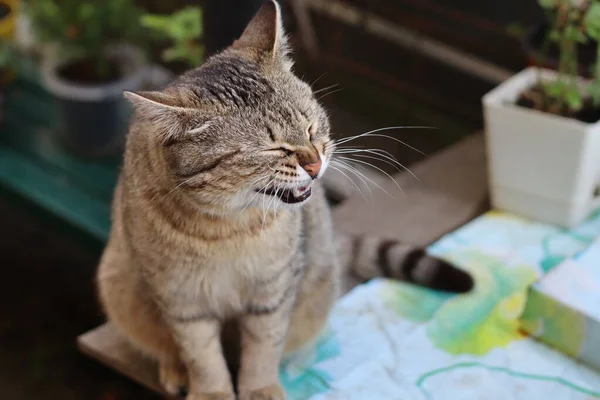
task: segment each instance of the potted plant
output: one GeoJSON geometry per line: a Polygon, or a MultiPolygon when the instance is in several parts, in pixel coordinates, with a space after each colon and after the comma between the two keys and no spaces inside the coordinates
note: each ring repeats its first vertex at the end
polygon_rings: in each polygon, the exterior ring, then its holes
{"type": "Polygon", "coordinates": [[[60,125],[58,131],[64,145],[82,155],[97,156],[113,154],[119,149],[124,135],[128,110],[122,94],[126,90],[138,90],[144,82],[146,66],[144,53],[136,44],[144,42],[144,30],[140,23],[141,12],[131,0],[106,0],[100,1],[80,0],[37,0],[28,2],[26,10],[37,39],[44,47],[42,66],[42,78],[46,87],[57,99],[60,125]]]}
{"type": "MultiPolygon", "coordinates": [[[[556,41],[551,40],[551,31],[553,27],[549,21],[556,21],[558,9],[554,5],[554,0],[542,0],[540,3],[547,19],[538,23],[526,29],[519,24],[512,25],[512,33],[520,39],[524,50],[528,57],[530,65],[557,70],[559,66],[560,49],[556,41]]],[[[579,70],[579,74],[586,77],[590,77],[597,55],[597,42],[585,32],[582,33],[586,36],[586,40],[580,41],[576,45],[576,56],[578,60],[579,70]]],[[[589,5],[589,0],[579,1],[575,2],[570,2],[585,10],[589,5]]]]}
{"type": "Polygon", "coordinates": [[[154,34],[156,40],[160,41],[164,46],[161,56],[162,61],[172,70],[178,74],[190,68],[198,66],[201,64],[204,58],[204,46],[202,42],[203,33],[202,12],[201,8],[192,6],[188,6],[169,15],[164,15],[146,14],[142,16],[141,21],[142,25],[150,32],[154,34]]]}
{"type": "Polygon", "coordinates": [[[13,41],[13,37],[15,29],[17,10],[19,4],[19,0],[0,0],[0,121],[3,115],[2,115],[4,99],[4,88],[10,79],[14,77],[14,73],[18,70],[18,55],[13,41]]]}
{"type": "Polygon", "coordinates": [[[591,81],[578,76],[579,69],[577,53],[578,45],[600,39],[600,1],[538,0],[552,18],[547,39],[559,48],[557,71],[530,67],[512,77],[483,97],[492,206],[500,209],[566,227],[572,227],[586,218],[593,209],[600,205],[600,92],[600,60],[595,59],[595,72],[591,81]]]}

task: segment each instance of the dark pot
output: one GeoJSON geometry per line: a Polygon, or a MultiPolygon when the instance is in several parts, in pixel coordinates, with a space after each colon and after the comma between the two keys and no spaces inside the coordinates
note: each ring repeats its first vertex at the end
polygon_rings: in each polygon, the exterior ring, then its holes
{"type": "Polygon", "coordinates": [[[59,132],[62,143],[70,150],[80,155],[88,157],[109,156],[118,153],[122,148],[123,141],[127,128],[126,105],[120,96],[97,101],[82,101],[65,98],[57,98],[57,104],[59,115],[59,132]]]}
{"type": "MultiPolygon", "coordinates": [[[[543,44],[550,26],[546,23],[539,23],[532,27],[525,36],[522,43],[524,50],[528,57],[530,66],[538,66],[554,70],[557,70],[559,66],[559,51],[558,47],[555,43],[551,43],[545,54],[541,54],[543,44]]],[[[580,75],[584,77],[591,77],[592,71],[596,61],[597,49],[596,42],[590,38],[588,44],[578,44],[578,57],[579,61],[580,75]]]]}
{"type": "Polygon", "coordinates": [[[69,60],[46,59],[43,68],[43,79],[46,87],[55,97],[59,115],[59,123],[57,132],[58,138],[67,149],[81,156],[91,157],[114,156],[121,152],[128,123],[129,107],[123,97],[123,92],[139,90],[146,80],[147,71],[142,54],[139,49],[129,46],[120,46],[113,49],[112,59],[118,60],[122,78],[114,82],[93,85],[76,83],[67,80],[58,73],[61,67],[68,65],[69,60]]]}

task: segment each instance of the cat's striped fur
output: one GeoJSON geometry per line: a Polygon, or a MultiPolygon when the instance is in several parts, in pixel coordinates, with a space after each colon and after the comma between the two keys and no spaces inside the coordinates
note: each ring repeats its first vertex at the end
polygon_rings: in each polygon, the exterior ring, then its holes
{"type": "Polygon", "coordinates": [[[271,0],[264,5],[236,43],[198,68],[187,73],[160,92],[128,94],[136,112],[128,136],[124,162],[113,202],[111,234],[97,273],[100,297],[108,317],[135,346],[159,361],[161,381],[167,391],[175,393],[181,387],[188,387],[188,400],[235,399],[234,386],[223,353],[232,353],[237,364],[237,399],[282,399],[286,396],[278,381],[278,365],[283,354],[311,344],[322,330],[338,294],[342,271],[347,267],[364,279],[383,275],[427,286],[461,292],[471,289],[471,277],[443,261],[429,256],[422,250],[387,239],[335,235],[321,179],[333,155],[334,143],[330,138],[327,116],[308,85],[293,76],[277,4],[271,0]]]}
{"type": "Polygon", "coordinates": [[[338,240],[341,244],[339,254],[343,267],[362,280],[367,280],[377,277],[385,277],[409,282],[434,289],[455,292],[465,292],[470,290],[472,286],[472,280],[466,273],[459,271],[451,264],[441,259],[429,256],[424,249],[392,239],[387,239],[371,236],[357,236],[351,237],[338,233],[338,240]]]}

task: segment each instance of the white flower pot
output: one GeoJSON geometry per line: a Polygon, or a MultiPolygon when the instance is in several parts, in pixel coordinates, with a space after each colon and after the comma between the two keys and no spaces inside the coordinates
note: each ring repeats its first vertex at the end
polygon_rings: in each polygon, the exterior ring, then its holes
{"type": "MultiPolygon", "coordinates": [[[[600,122],[591,124],[518,106],[515,102],[523,91],[536,84],[537,70],[532,67],[517,74],[484,96],[483,100],[488,158],[489,178],[492,206],[515,214],[566,227],[572,227],[586,218],[600,203],[600,122]]],[[[543,79],[556,77],[555,71],[541,70],[543,79]]]]}

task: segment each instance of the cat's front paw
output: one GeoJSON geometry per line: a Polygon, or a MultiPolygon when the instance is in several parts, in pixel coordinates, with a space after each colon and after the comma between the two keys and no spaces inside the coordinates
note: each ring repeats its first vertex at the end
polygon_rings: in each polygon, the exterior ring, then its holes
{"type": "Polygon", "coordinates": [[[204,393],[194,394],[192,393],[187,396],[186,400],[236,400],[235,394],[231,393],[221,392],[215,392],[213,393],[204,393]]]}
{"type": "Polygon", "coordinates": [[[260,389],[248,391],[240,391],[238,398],[240,400],[285,400],[286,396],[285,392],[282,386],[278,384],[274,384],[260,389]]]}
{"type": "Polygon", "coordinates": [[[161,362],[159,368],[159,375],[161,384],[164,390],[170,395],[175,396],[179,396],[180,398],[184,398],[187,391],[187,372],[184,366],[180,363],[168,362],[161,362]]]}

